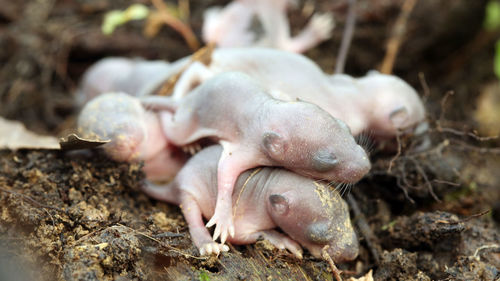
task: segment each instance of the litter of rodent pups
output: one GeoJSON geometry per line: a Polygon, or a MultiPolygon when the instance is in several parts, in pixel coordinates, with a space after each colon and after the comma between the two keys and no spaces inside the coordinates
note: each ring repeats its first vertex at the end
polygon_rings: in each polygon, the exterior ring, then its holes
{"type": "MultiPolygon", "coordinates": [[[[335,261],[350,260],[357,256],[357,243],[348,216],[331,217],[321,224],[287,228],[285,219],[275,214],[286,214],[297,199],[278,194],[272,194],[260,199],[260,209],[250,209],[242,216],[234,217],[237,191],[242,189],[245,170],[267,166],[284,167],[295,173],[276,168],[290,185],[282,192],[290,194],[296,187],[314,191],[316,185],[325,186],[356,183],[370,170],[370,163],[366,151],[354,141],[354,136],[370,130],[375,141],[394,138],[402,129],[413,129],[424,122],[425,114],[422,103],[415,90],[399,78],[374,72],[358,79],[343,74],[327,75],[316,64],[304,56],[276,49],[253,47],[239,48],[217,48],[211,52],[209,64],[186,58],[173,63],[121,58],[106,58],[90,68],[84,76],[78,94],[80,100],[89,101],[83,109],[78,121],[79,134],[112,140],[102,147],[112,159],[124,161],[145,161],[144,169],[149,181],[143,190],[155,198],[180,205],[190,228],[191,237],[202,255],[217,254],[230,249],[224,244],[226,240],[236,244],[254,243],[260,235],[278,247],[288,249],[298,257],[302,256],[300,244],[317,257],[322,256],[318,245],[330,245],[330,252],[335,261]],[[211,161],[202,161],[213,147],[201,149],[199,140],[222,145],[221,157],[211,156],[211,161]],[[157,95],[163,86],[177,74],[171,96],[157,95]],[[207,227],[216,225],[212,241],[201,217],[209,219],[207,227]],[[158,180],[173,180],[172,184],[162,186],[152,183],[158,180]],[[332,235],[334,227],[339,234],[346,233],[348,239],[332,235]],[[298,186],[298,178],[309,183],[310,187],[298,186]],[[184,169],[199,178],[185,177],[184,169]],[[278,225],[285,235],[272,230],[278,225]],[[190,155],[182,151],[197,153],[189,160],[190,155]]],[[[316,210],[317,194],[313,192],[300,202],[307,220],[316,221],[326,210],[316,210]]],[[[268,171],[259,182],[250,184],[253,193],[241,197],[246,203],[263,195],[255,190],[265,190],[271,178],[268,171]]],[[[345,204],[339,196],[333,208],[345,213],[345,204]]],[[[299,219],[295,217],[288,225],[297,224],[299,219]]]]}

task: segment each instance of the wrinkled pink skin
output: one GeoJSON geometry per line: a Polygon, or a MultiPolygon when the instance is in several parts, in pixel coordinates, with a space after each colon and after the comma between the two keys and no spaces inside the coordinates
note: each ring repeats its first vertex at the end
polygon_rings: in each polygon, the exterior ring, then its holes
{"type": "Polygon", "coordinates": [[[286,11],[289,4],[294,1],[284,0],[235,0],[223,8],[217,7],[210,8],[205,11],[202,32],[203,40],[207,43],[214,43],[220,47],[246,47],[251,46],[270,47],[299,53],[307,50],[315,46],[326,39],[330,38],[331,32],[334,26],[332,14],[314,14],[308,25],[296,37],[291,37],[291,33],[286,11]],[[263,33],[259,39],[255,32],[250,29],[255,15],[262,26],[263,33]]]}
{"type": "Polygon", "coordinates": [[[398,77],[391,75],[383,74],[376,71],[370,71],[366,76],[356,79],[346,75],[341,74],[331,75],[331,82],[337,89],[337,93],[340,95],[350,96],[354,106],[357,108],[356,117],[349,113],[340,111],[338,115],[349,116],[351,121],[346,121],[350,125],[354,135],[367,130],[379,139],[387,139],[392,138],[401,130],[412,128],[425,121],[425,110],[422,101],[415,90],[409,85],[398,77]]]}
{"type": "Polygon", "coordinates": [[[157,114],[144,109],[137,98],[124,93],[106,93],[96,97],[87,103],[80,113],[78,119],[78,129],[81,135],[111,141],[102,147],[113,160],[130,162],[137,161],[144,161],[144,172],[149,180],[168,180],[173,178],[187,160],[186,156],[177,148],[168,142],[164,134],[157,114]]]}
{"type": "MultiPolygon", "coordinates": [[[[366,131],[376,139],[394,139],[399,130],[415,127],[425,121],[425,112],[423,103],[414,89],[396,76],[371,72],[366,76],[356,79],[344,74],[336,75],[327,75],[313,62],[304,56],[278,50],[262,48],[224,48],[214,50],[211,64],[208,68],[198,63],[192,64],[182,76],[174,90],[174,96],[178,99],[187,94],[196,85],[216,74],[227,71],[240,71],[257,80],[275,98],[285,100],[294,100],[299,99],[317,104],[333,116],[345,122],[350,128],[353,135],[358,135],[366,131]]],[[[171,64],[165,63],[142,61],[143,70],[135,69],[136,75],[120,79],[116,78],[110,79],[114,81],[125,81],[136,86],[143,95],[151,94],[161,83],[160,79],[149,81],[141,78],[156,73],[156,77],[168,77],[190,61],[186,58],[171,64]]],[[[122,64],[119,60],[131,60],[115,58],[103,60],[91,68],[85,77],[104,77],[97,72],[101,68],[100,73],[107,73],[107,77],[122,77],[120,71],[106,72],[106,69],[119,69],[122,64]]],[[[83,81],[83,89],[95,87],[103,88],[108,83],[106,79],[87,79],[83,81]],[[86,82],[93,87],[85,87],[86,82]]],[[[115,89],[123,89],[124,85],[116,82],[115,89]]]]}
{"type": "Polygon", "coordinates": [[[230,200],[237,177],[245,170],[259,166],[280,166],[305,176],[339,182],[355,183],[367,173],[371,166],[366,152],[356,143],[347,126],[341,121],[337,120],[315,105],[309,103],[280,101],[269,96],[259,84],[248,76],[239,72],[226,72],[215,76],[205,82],[181,99],[168,98],[159,96],[150,96],[142,99],[145,105],[162,111],[162,122],[167,139],[177,146],[183,146],[204,138],[210,138],[219,142],[224,148],[218,167],[218,198],[214,216],[209,222],[209,226],[216,223],[215,238],[220,234],[222,243],[233,231],[232,217],[227,215],[232,208],[230,200]]]}
{"type": "MultiPolygon", "coordinates": [[[[101,60],[91,66],[85,73],[80,83],[79,89],[76,95],[77,102],[81,106],[97,96],[107,92],[124,92],[130,95],[138,97],[150,94],[174,73],[178,72],[179,68],[175,63],[171,64],[163,61],[147,61],[140,59],[130,59],[118,57],[109,57],[101,60]]],[[[183,65],[183,60],[179,60],[179,66],[183,65]]]]}
{"type": "Polygon", "coordinates": [[[344,121],[350,128],[353,135],[358,135],[364,131],[368,131],[378,138],[393,138],[397,133],[398,129],[415,126],[425,120],[425,113],[422,101],[414,89],[402,80],[394,76],[373,72],[364,77],[356,79],[346,75],[327,75],[313,62],[304,56],[272,49],[248,48],[237,48],[233,49],[220,49],[215,51],[212,63],[208,69],[213,73],[218,73],[224,71],[240,71],[246,73],[264,85],[275,98],[292,100],[299,99],[317,104],[336,118],[344,121]]]}
{"type": "Polygon", "coordinates": [[[174,98],[180,99],[192,89],[188,85],[196,85],[218,73],[229,71],[236,71],[243,72],[259,82],[275,98],[288,101],[299,100],[307,101],[318,105],[334,117],[343,121],[350,127],[352,134],[356,136],[366,131],[378,139],[393,139],[401,129],[414,127],[423,122],[425,118],[424,105],[415,90],[402,80],[394,76],[372,72],[366,76],[358,79],[353,78],[347,75],[327,75],[313,62],[304,56],[274,49],[258,48],[224,48],[215,50],[212,56],[212,62],[209,67],[198,64],[193,64],[185,71],[174,89],[174,98]]]}
{"type": "MultiPolygon", "coordinates": [[[[358,255],[358,242],[350,221],[347,206],[338,193],[320,184],[315,184],[313,180],[283,169],[267,167],[255,170],[249,170],[239,176],[232,196],[235,231],[235,236],[227,240],[234,244],[251,244],[262,236],[280,249],[287,249],[302,259],[301,245],[306,248],[316,257],[321,257],[321,249],[326,245],[330,245],[328,252],[335,262],[353,260],[358,255]],[[285,234],[275,231],[276,226],[280,228],[285,234]]],[[[228,250],[227,246],[214,242],[203,222],[202,217],[209,218],[214,215],[217,193],[216,185],[218,160],[221,156],[223,149],[219,146],[211,146],[194,155],[179,173],[173,182],[165,186],[149,184],[143,188],[147,194],[157,199],[180,205],[188,224],[192,240],[199,250],[201,255],[217,254],[228,250]]]]}

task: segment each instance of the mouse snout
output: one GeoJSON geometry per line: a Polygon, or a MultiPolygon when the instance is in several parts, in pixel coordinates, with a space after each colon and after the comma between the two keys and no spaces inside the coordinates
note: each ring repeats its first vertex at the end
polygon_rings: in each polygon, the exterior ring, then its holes
{"type": "Polygon", "coordinates": [[[138,149],[143,141],[145,136],[144,131],[140,126],[127,126],[127,128],[119,129],[110,135],[111,142],[105,145],[104,148],[107,152],[109,156],[115,160],[120,161],[129,161],[138,159],[140,157],[138,149]]]}
{"type": "Polygon", "coordinates": [[[344,235],[349,239],[343,240],[343,239],[335,241],[331,241],[329,244],[330,247],[327,250],[328,253],[332,258],[335,262],[344,262],[354,260],[358,256],[359,250],[359,243],[356,236],[353,232],[351,235],[344,235]]]}
{"type": "Polygon", "coordinates": [[[342,182],[351,183],[355,183],[359,181],[362,177],[368,173],[371,168],[371,164],[368,156],[365,150],[360,146],[356,144],[355,148],[350,151],[348,156],[339,168],[337,172],[338,176],[338,181],[342,182]]]}

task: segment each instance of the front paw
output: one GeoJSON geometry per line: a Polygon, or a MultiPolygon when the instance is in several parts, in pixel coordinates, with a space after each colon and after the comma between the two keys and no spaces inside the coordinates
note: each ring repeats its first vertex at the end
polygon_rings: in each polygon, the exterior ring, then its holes
{"type": "Polygon", "coordinates": [[[200,255],[203,256],[207,256],[212,255],[214,254],[218,256],[220,253],[229,251],[229,247],[227,245],[221,244],[214,242],[206,242],[208,243],[203,243],[199,248],[200,255]]]}
{"type": "Polygon", "coordinates": [[[188,144],[181,147],[181,148],[184,153],[188,153],[192,156],[196,154],[197,152],[201,151],[202,148],[200,144],[196,142],[194,143],[188,144]]]}
{"type": "Polygon", "coordinates": [[[315,36],[321,40],[325,40],[330,38],[331,37],[331,33],[334,27],[335,27],[335,23],[333,15],[330,13],[316,13],[318,14],[314,14],[310,21],[308,28],[315,36]]]}

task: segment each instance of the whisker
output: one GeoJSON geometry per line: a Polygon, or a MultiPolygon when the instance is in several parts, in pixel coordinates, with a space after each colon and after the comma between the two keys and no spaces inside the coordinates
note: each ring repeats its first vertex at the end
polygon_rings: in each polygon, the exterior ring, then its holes
{"type": "Polygon", "coordinates": [[[355,138],[357,142],[360,146],[364,148],[368,155],[370,155],[372,151],[373,153],[374,147],[374,142],[373,140],[374,132],[375,131],[371,130],[366,131],[366,130],[362,132],[357,136],[355,138]]]}

